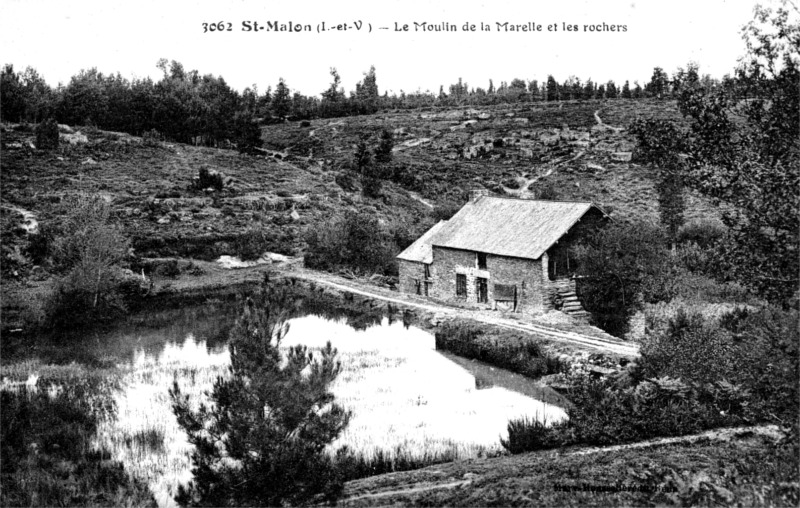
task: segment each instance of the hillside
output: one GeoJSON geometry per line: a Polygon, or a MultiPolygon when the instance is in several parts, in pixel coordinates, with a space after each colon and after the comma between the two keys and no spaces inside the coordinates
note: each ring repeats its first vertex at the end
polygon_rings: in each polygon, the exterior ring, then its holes
{"type": "MultiPolygon", "coordinates": [[[[629,161],[634,142],[624,129],[634,117],[677,117],[673,103],[617,100],[434,111],[414,111],[335,119],[263,127],[266,156],[240,155],[234,151],[161,142],[147,143],[130,135],[62,126],[62,145],[55,153],[30,149],[35,135],[23,126],[4,126],[2,140],[3,172],[2,206],[7,223],[6,236],[21,218],[18,210],[30,211],[43,223],[52,217],[62,196],[74,193],[99,193],[111,202],[115,214],[142,256],[182,256],[209,259],[236,251],[232,243],[251,226],[263,232],[266,250],[289,254],[303,251],[303,229],[352,206],[376,213],[390,229],[404,227],[412,238],[433,221],[426,217],[434,206],[446,203],[461,204],[469,188],[484,187],[495,193],[531,198],[544,185],[550,186],[559,200],[591,200],[604,206],[615,218],[642,217],[658,220],[652,170],[629,161]],[[353,146],[362,134],[376,134],[381,128],[393,131],[395,140],[392,183],[386,183],[380,199],[362,198],[358,182],[341,177],[352,158],[353,146]],[[203,168],[223,173],[226,182],[222,191],[193,188],[193,181],[203,168]]],[[[687,219],[705,217],[714,213],[706,203],[690,197],[687,219]]]]}

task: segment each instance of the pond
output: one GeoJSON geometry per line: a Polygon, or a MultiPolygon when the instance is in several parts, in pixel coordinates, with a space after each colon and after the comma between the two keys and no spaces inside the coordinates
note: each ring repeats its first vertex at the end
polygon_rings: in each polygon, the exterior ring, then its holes
{"type": "MultiPolygon", "coordinates": [[[[283,347],[301,344],[320,349],[329,340],[338,351],[343,370],[331,388],[338,402],[354,412],[348,428],[332,446],[331,451],[343,445],[368,458],[380,451],[385,455],[411,457],[433,462],[493,455],[501,452],[500,438],[505,435],[509,419],[527,416],[554,422],[567,417],[563,408],[536,399],[555,400],[550,393],[534,399],[540,388],[532,381],[505,383],[502,378],[516,375],[483,365],[474,370],[471,362],[436,352],[433,334],[385,316],[364,320],[311,310],[290,320],[283,347]],[[492,371],[490,382],[481,371],[492,371]]],[[[87,340],[108,362],[113,357],[122,373],[121,389],[116,393],[116,419],[104,421],[98,433],[98,443],[107,446],[131,473],[147,481],[161,506],[175,505],[172,499],[179,484],[191,480],[190,447],[172,412],[168,390],[175,380],[198,404],[218,376],[226,375],[230,361],[225,338],[235,316],[236,308],[225,305],[209,309],[190,308],[179,312],[168,312],[152,318],[135,318],[104,337],[87,340]]]]}

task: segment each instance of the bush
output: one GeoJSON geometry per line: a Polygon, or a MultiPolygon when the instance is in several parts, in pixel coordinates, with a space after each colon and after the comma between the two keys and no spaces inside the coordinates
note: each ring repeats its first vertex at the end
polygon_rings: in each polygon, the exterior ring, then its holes
{"type": "Polygon", "coordinates": [[[244,261],[256,260],[262,257],[271,243],[263,229],[257,228],[250,228],[246,231],[237,237],[233,244],[233,251],[235,256],[244,261]]]}
{"type": "Polygon", "coordinates": [[[682,244],[693,243],[704,249],[712,246],[718,240],[723,238],[726,234],[726,229],[723,225],[716,221],[706,220],[696,220],[688,223],[682,226],[678,232],[677,241],[682,244]]]}
{"type": "Polygon", "coordinates": [[[201,168],[199,171],[199,176],[195,183],[195,186],[199,191],[207,188],[212,188],[218,191],[222,190],[224,186],[224,176],[220,173],[214,170],[209,170],[206,168],[201,168]]]}
{"type": "Polygon", "coordinates": [[[575,249],[575,253],[578,260],[578,290],[586,309],[590,312],[596,325],[613,335],[623,337],[628,329],[630,317],[640,308],[643,302],[654,302],[671,299],[677,290],[674,268],[666,246],[666,237],[658,227],[645,223],[635,223],[627,224],[615,223],[595,233],[586,244],[575,249]]]}
{"type": "Polygon", "coordinates": [[[560,447],[569,444],[569,439],[564,437],[568,434],[568,422],[561,422],[548,427],[546,418],[541,421],[535,418],[528,418],[527,416],[509,421],[508,426],[508,439],[501,439],[501,444],[509,453],[514,454],[560,447]]]}
{"type": "Polygon", "coordinates": [[[108,319],[125,309],[125,298],[139,292],[139,280],[134,276],[125,274],[120,267],[128,253],[128,241],[117,227],[110,222],[110,207],[102,198],[93,196],[77,196],[64,200],[60,211],[61,221],[54,230],[53,239],[49,247],[55,271],[64,274],[58,282],[46,305],[48,325],[57,327],[87,324],[96,320],[108,319]]]}
{"type": "Polygon", "coordinates": [[[54,149],[58,148],[59,142],[59,136],[58,125],[54,118],[49,118],[38,124],[35,130],[36,136],[36,147],[41,150],[54,149]]]}
{"type": "Polygon", "coordinates": [[[348,211],[344,217],[331,220],[325,224],[308,229],[306,233],[307,248],[304,263],[309,268],[331,271],[347,269],[364,274],[380,273],[390,275],[397,270],[390,243],[385,232],[374,215],[364,212],[348,211]]]}
{"type": "MultiPolygon", "coordinates": [[[[535,198],[541,200],[555,200],[559,199],[560,195],[555,185],[551,182],[544,182],[538,181],[530,184],[527,190],[534,192],[535,198]]],[[[611,212],[606,209],[607,214],[611,212]]]]}
{"type": "Polygon", "coordinates": [[[156,129],[150,129],[142,134],[142,142],[145,146],[152,147],[158,147],[164,138],[162,134],[156,129]]]}
{"type": "Polygon", "coordinates": [[[435,206],[432,215],[435,221],[448,220],[460,210],[463,206],[453,201],[446,201],[442,203],[435,206]]]}
{"type": "Polygon", "coordinates": [[[500,340],[487,338],[479,327],[461,323],[443,323],[435,333],[435,339],[436,349],[444,350],[469,359],[475,359],[534,378],[557,373],[567,370],[565,364],[560,360],[544,352],[539,344],[515,335],[503,336],[500,340]]]}
{"type": "Polygon", "coordinates": [[[733,344],[730,336],[713,323],[707,323],[701,314],[688,314],[681,308],[669,322],[665,332],[651,334],[646,337],[642,345],[641,352],[643,359],[642,364],[648,377],[667,376],[705,382],[713,382],[730,376],[733,365],[733,344]]]}
{"type": "Polygon", "coordinates": [[[110,454],[106,449],[95,450],[94,443],[101,408],[114,409],[110,393],[97,395],[99,385],[109,385],[108,379],[81,379],[79,384],[65,384],[59,381],[60,390],[53,395],[49,394],[41,378],[33,389],[22,386],[18,391],[0,390],[0,444],[2,448],[0,506],[95,506],[106,505],[129,506],[156,506],[155,500],[146,485],[130,477],[120,463],[110,460],[110,454]]]}
{"type": "Polygon", "coordinates": [[[349,192],[353,192],[357,189],[356,184],[356,180],[351,172],[346,170],[341,172],[335,176],[335,182],[344,190],[349,192]]]}

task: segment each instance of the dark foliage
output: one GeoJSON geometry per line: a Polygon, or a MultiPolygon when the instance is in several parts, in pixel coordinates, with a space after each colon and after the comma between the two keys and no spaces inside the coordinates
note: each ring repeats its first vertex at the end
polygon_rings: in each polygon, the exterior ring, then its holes
{"type": "Polygon", "coordinates": [[[200,168],[198,178],[195,183],[195,187],[199,190],[208,188],[212,188],[218,191],[222,190],[224,186],[224,179],[223,175],[215,170],[210,170],[206,168],[200,168]]]}
{"type": "Polygon", "coordinates": [[[703,248],[710,248],[718,241],[724,238],[726,234],[726,230],[724,226],[718,222],[703,220],[690,222],[681,227],[677,236],[678,243],[694,243],[703,248]]]}
{"type": "Polygon", "coordinates": [[[572,444],[569,438],[567,423],[559,423],[547,426],[546,419],[540,420],[533,418],[523,417],[509,421],[508,426],[508,439],[501,439],[501,444],[510,454],[516,454],[539,450],[550,449],[572,444]]]}
{"type": "Polygon", "coordinates": [[[381,163],[389,163],[392,159],[392,150],[394,146],[394,141],[392,132],[384,128],[381,132],[379,142],[374,152],[376,162],[381,163]]]}
{"type": "Polygon", "coordinates": [[[335,403],[329,387],[340,371],[340,364],[335,360],[336,352],[329,343],[316,356],[304,346],[294,346],[283,352],[280,347],[288,328],[286,320],[295,306],[286,287],[271,285],[266,280],[259,291],[246,301],[230,336],[231,365],[229,377],[216,379],[210,396],[211,405],[201,404],[197,411],[176,382],[170,392],[178,421],[195,447],[192,457],[194,481],[180,487],[176,500],[182,505],[213,506],[274,506],[305,503],[319,496],[333,503],[342,491],[342,480],[325,448],[348,425],[349,413],[335,403]]]}
{"type": "Polygon", "coordinates": [[[36,148],[43,150],[54,149],[58,148],[59,142],[59,136],[58,125],[54,118],[50,118],[38,124],[35,130],[36,136],[36,148]]]}
{"type": "Polygon", "coordinates": [[[672,280],[672,266],[666,247],[666,239],[660,229],[645,223],[623,224],[615,223],[595,233],[589,240],[587,244],[576,249],[578,261],[578,289],[584,304],[591,313],[597,325],[612,334],[622,336],[627,331],[629,319],[643,302],[669,301],[673,295],[672,280]]]}
{"type": "Polygon", "coordinates": [[[364,212],[349,211],[345,216],[308,230],[306,236],[307,249],[304,260],[306,267],[331,271],[347,269],[366,274],[379,273],[390,275],[396,274],[397,269],[392,253],[393,247],[385,232],[374,215],[364,212]]]}
{"type": "Polygon", "coordinates": [[[64,387],[56,396],[50,396],[42,385],[39,390],[23,387],[16,391],[0,390],[0,442],[2,459],[0,501],[3,506],[117,506],[121,505],[156,506],[155,500],[146,486],[126,473],[121,464],[110,460],[109,452],[103,449],[95,450],[93,443],[100,413],[114,409],[109,394],[97,396],[97,383],[103,383],[100,378],[93,382],[85,381],[78,385],[64,387]]]}
{"type": "Polygon", "coordinates": [[[250,228],[237,237],[233,245],[233,249],[234,255],[244,261],[256,260],[262,257],[272,243],[265,232],[261,229],[257,228],[250,228]]]}
{"type": "Polygon", "coordinates": [[[443,323],[435,333],[436,348],[470,359],[476,359],[534,378],[565,371],[565,364],[557,358],[548,354],[536,343],[520,337],[504,337],[500,340],[484,337],[484,333],[477,327],[465,324],[443,323]]]}

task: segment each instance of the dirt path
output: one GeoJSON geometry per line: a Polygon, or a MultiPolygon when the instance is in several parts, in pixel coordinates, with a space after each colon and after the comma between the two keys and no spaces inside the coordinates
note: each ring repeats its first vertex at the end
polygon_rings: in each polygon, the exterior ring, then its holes
{"type": "Polygon", "coordinates": [[[408,193],[410,197],[417,201],[421,203],[425,206],[430,209],[434,209],[434,205],[431,203],[427,201],[418,194],[414,192],[408,192],[408,193]]]}
{"type": "Polygon", "coordinates": [[[408,298],[398,293],[386,294],[378,288],[367,287],[326,274],[298,267],[286,274],[323,284],[339,290],[388,302],[402,306],[420,309],[444,317],[455,317],[473,320],[525,333],[551,341],[574,344],[613,354],[631,357],[639,356],[638,345],[621,341],[601,332],[596,335],[592,335],[560,330],[541,324],[520,321],[503,317],[495,312],[456,308],[438,304],[434,302],[422,302],[408,298]]]}

